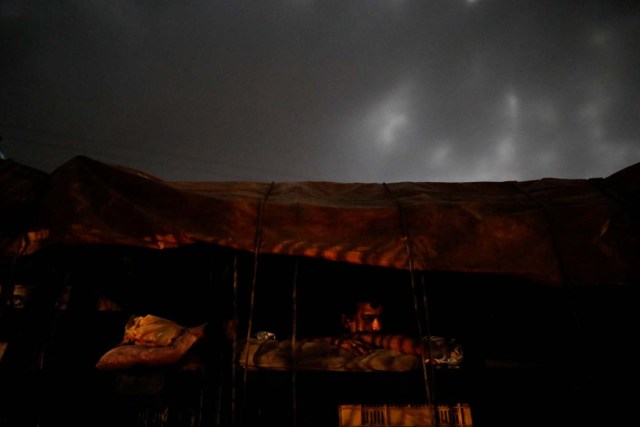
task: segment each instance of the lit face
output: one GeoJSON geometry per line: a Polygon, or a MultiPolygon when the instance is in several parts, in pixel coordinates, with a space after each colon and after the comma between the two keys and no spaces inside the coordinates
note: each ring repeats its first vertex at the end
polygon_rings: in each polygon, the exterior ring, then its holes
{"type": "Polygon", "coordinates": [[[346,328],[351,332],[377,332],[381,330],[382,326],[381,315],[383,311],[383,305],[373,305],[369,302],[362,302],[357,304],[357,308],[353,318],[343,317],[343,322],[346,328]]]}

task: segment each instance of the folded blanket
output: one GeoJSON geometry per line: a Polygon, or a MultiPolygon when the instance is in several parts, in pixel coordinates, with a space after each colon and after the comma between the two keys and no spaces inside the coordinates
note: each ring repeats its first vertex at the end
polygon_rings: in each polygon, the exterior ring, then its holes
{"type": "Polygon", "coordinates": [[[294,367],[299,370],[350,371],[382,371],[401,372],[421,368],[420,360],[416,356],[385,349],[378,349],[364,355],[356,355],[327,343],[302,341],[296,343],[293,353],[291,340],[264,340],[250,339],[247,345],[242,345],[242,350],[238,356],[240,365],[249,369],[258,369],[289,370],[294,367]]]}

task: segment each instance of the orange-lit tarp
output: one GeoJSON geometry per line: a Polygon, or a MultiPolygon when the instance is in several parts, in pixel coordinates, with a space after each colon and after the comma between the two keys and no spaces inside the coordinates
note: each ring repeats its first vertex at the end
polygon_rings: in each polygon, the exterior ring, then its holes
{"type": "Polygon", "coordinates": [[[370,183],[303,182],[168,182],[139,171],[103,163],[81,156],[75,157],[49,175],[6,159],[0,162],[1,217],[0,242],[5,256],[29,255],[49,246],[92,244],[135,246],[162,249],[197,243],[210,243],[245,251],[314,257],[360,264],[405,269],[505,274],[523,277],[540,283],[585,285],[638,283],[640,276],[640,163],[605,178],[583,179],[543,179],[527,181],[450,183],[424,182],[370,183]]]}

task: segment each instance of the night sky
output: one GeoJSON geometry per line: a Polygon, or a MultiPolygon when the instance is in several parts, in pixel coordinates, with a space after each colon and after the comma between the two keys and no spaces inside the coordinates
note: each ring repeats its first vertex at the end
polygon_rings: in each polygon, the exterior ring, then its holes
{"type": "Polygon", "coordinates": [[[0,2],[0,147],[7,158],[50,172],[74,156],[85,155],[101,161],[133,167],[167,180],[196,180],[317,181],[356,182],[525,180],[547,177],[570,178],[605,177],[640,160],[640,1],[552,0],[390,0],[174,1],[152,0],[106,1],[4,0],[0,2]]]}

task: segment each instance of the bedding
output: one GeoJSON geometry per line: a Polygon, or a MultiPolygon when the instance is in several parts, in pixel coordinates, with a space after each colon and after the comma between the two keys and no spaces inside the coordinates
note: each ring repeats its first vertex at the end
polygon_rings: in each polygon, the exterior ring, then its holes
{"type": "MultiPolygon", "coordinates": [[[[242,344],[238,357],[238,361],[241,367],[251,370],[265,369],[276,370],[289,370],[294,368],[300,370],[349,371],[371,371],[403,372],[421,368],[421,361],[417,356],[402,353],[387,349],[376,349],[364,355],[356,355],[326,342],[297,341],[292,353],[292,340],[258,339],[249,339],[246,345],[242,344]]],[[[453,351],[449,351],[450,347],[441,345],[433,351],[433,364],[458,365],[462,359],[462,355],[458,345],[453,351]]]]}

